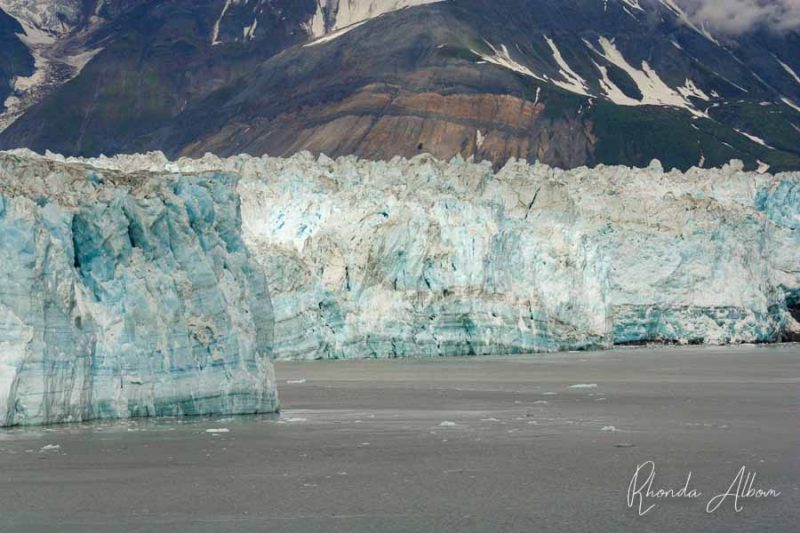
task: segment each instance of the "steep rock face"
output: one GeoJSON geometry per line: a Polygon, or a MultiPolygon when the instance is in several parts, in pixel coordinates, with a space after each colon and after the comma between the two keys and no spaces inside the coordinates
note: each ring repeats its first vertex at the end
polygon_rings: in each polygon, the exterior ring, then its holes
{"type": "Polygon", "coordinates": [[[238,173],[246,242],[273,282],[277,356],[284,358],[329,358],[488,354],[597,348],[643,342],[705,343],[774,342],[797,335],[796,311],[800,293],[800,174],[762,175],[744,172],[739,162],[721,169],[665,173],[658,163],[644,170],[616,167],[563,171],[513,160],[496,174],[488,163],[474,164],[458,159],[446,164],[427,156],[372,163],[351,157],[334,160],[302,154],[286,159],[248,157],[185,159],[172,163],[160,154],[92,160],[99,167],[195,172],[221,170],[238,173]]]}
{"type": "Polygon", "coordinates": [[[0,153],[0,338],[0,426],[38,424],[122,417],[271,412],[277,408],[277,395],[270,357],[274,325],[269,294],[263,273],[252,261],[240,236],[239,204],[234,177],[213,173],[191,176],[128,174],[0,153]]]}
{"type": "Polygon", "coordinates": [[[473,154],[478,158],[493,161],[505,161],[511,158],[547,160],[568,167],[576,166],[593,155],[594,141],[590,126],[580,122],[543,116],[544,106],[507,95],[443,95],[436,93],[411,93],[403,91],[387,91],[384,87],[370,86],[336,105],[313,105],[306,107],[299,113],[283,114],[273,120],[258,121],[256,137],[250,125],[240,124],[224,128],[200,143],[191,145],[188,152],[225,154],[231,147],[245,143],[248,150],[255,153],[275,151],[282,154],[293,154],[303,150],[340,155],[356,153],[367,159],[386,160],[398,155],[409,158],[425,152],[444,160],[462,152],[473,154]]]}

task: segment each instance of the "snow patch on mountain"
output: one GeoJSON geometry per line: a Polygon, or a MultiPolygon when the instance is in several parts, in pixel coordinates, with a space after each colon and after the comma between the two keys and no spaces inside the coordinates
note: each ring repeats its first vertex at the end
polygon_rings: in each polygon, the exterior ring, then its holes
{"type": "Polygon", "coordinates": [[[641,5],[639,0],[620,0],[628,6],[635,10],[641,11],[643,12],[644,10],[641,5]]]}
{"type": "MultiPolygon", "coordinates": [[[[599,47],[584,39],[584,44],[600,58],[592,62],[600,75],[597,80],[605,98],[618,105],[629,106],[664,106],[685,109],[695,116],[707,118],[707,114],[698,108],[693,100],[697,99],[707,102],[711,101],[711,97],[707,94],[692,80],[687,78],[683,86],[673,88],[667,85],[647,61],[642,61],[640,70],[633,66],[624,56],[612,40],[602,36],[598,38],[599,47]],[[625,71],[636,84],[642,97],[638,100],[628,95],[611,80],[608,65],[601,64],[602,60],[625,71]]],[[[559,80],[544,74],[538,74],[514,58],[505,44],[495,45],[485,41],[492,53],[471,50],[481,61],[502,67],[582,96],[593,96],[589,88],[589,83],[568,64],[555,41],[545,34],[544,38],[559,69],[559,80]]]]}
{"type": "Polygon", "coordinates": [[[787,64],[776,57],[775,58],[776,60],[787,73],[800,85],[800,75],[797,74],[794,69],[787,64]]]}
{"type": "MultiPolygon", "coordinates": [[[[231,7],[247,2],[249,0],[226,0],[221,11],[212,28],[211,41],[212,47],[223,43],[220,38],[220,28],[223,20],[231,7]]],[[[251,39],[257,26],[257,18],[252,25],[243,28],[243,36],[245,40],[251,39]]]]}
{"type": "Polygon", "coordinates": [[[486,42],[492,52],[491,54],[483,53],[473,50],[472,53],[479,57],[482,61],[493,64],[541,81],[548,81],[547,75],[538,75],[529,68],[522,64],[512,58],[507,46],[503,44],[496,48],[492,43],[486,42]]]}
{"type": "Polygon", "coordinates": [[[715,44],[721,46],[720,42],[716,39],[702,23],[698,24],[689,15],[686,11],[673,0],[658,0],[663,5],[677,17],[679,21],[696,32],[715,44]]]}
{"type": "Polygon", "coordinates": [[[411,7],[438,3],[445,0],[317,0],[317,9],[311,20],[307,23],[306,28],[311,37],[317,39],[335,33],[337,38],[347,32],[342,31],[355,25],[388,13],[411,7]]]}
{"type": "Polygon", "coordinates": [[[794,110],[800,113],[800,105],[799,105],[788,98],[782,95],[781,99],[785,104],[794,110]]]}
{"type": "Polygon", "coordinates": [[[545,39],[552,52],[555,59],[560,69],[560,73],[564,81],[556,80],[553,81],[556,85],[572,92],[590,97],[587,86],[586,81],[570,67],[563,57],[555,42],[549,36],[544,36],[545,39]]]}
{"type": "Polygon", "coordinates": [[[766,143],[764,140],[752,134],[743,131],[739,129],[735,129],[736,132],[747,138],[753,142],[760,145],[774,150],[774,148],[766,143]]]}
{"type": "Polygon", "coordinates": [[[602,36],[598,38],[600,49],[588,41],[583,40],[587,47],[607,61],[627,73],[636,84],[642,96],[640,101],[627,96],[610,78],[606,69],[602,69],[603,77],[601,84],[606,90],[606,96],[613,102],[619,105],[651,105],[675,107],[685,109],[694,115],[700,117],[708,116],[696,108],[689,98],[691,96],[706,100],[710,99],[689,78],[681,89],[674,89],[670,87],[660,78],[658,74],[647,62],[643,60],[639,69],[630,64],[612,40],[602,36]]]}
{"type": "Polygon", "coordinates": [[[316,46],[332,41],[353,30],[361,26],[368,21],[362,21],[343,28],[329,33],[324,36],[319,38],[304,45],[304,47],[311,47],[316,46]]]}
{"type": "Polygon", "coordinates": [[[255,33],[258,27],[258,18],[256,17],[250,25],[243,28],[243,38],[246,42],[255,38],[255,33]]]}
{"type": "Polygon", "coordinates": [[[707,102],[712,98],[695,85],[695,84],[691,79],[687,78],[683,87],[679,87],[676,89],[679,94],[681,94],[686,102],[690,102],[689,98],[695,98],[700,99],[707,102]]]}

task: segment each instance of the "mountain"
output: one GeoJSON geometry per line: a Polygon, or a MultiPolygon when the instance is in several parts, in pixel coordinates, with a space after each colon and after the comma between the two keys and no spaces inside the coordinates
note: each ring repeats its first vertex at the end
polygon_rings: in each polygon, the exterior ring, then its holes
{"type": "Polygon", "coordinates": [[[15,80],[23,79],[33,74],[34,70],[34,59],[28,49],[18,36],[22,31],[22,27],[11,17],[0,10],[0,101],[1,109],[11,106],[13,101],[6,101],[13,94],[15,80]]]}
{"type": "Polygon", "coordinates": [[[238,153],[287,155],[304,149],[333,156],[353,154],[374,160],[427,152],[444,159],[458,154],[503,165],[511,156],[567,168],[601,163],[645,166],[656,157],[667,167],[719,166],[733,158],[743,159],[748,169],[800,169],[800,34],[796,31],[775,32],[759,26],[737,36],[720,32],[695,21],[675,0],[150,0],[69,0],[32,2],[73,14],[46,18],[11,8],[12,0],[0,1],[28,32],[47,34],[52,44],[28,48],[51,63],[70,67],[27,97],[26,104],[0,136],[0,148],[28,147],[85,156],[159,149],[171,156],[238,153]]]}

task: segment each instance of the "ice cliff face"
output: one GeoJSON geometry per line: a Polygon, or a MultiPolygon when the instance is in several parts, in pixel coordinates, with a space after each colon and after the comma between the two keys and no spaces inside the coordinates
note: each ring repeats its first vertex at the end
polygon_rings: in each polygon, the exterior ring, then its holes
{"type": "Polygon", "coordinates": [[[115,171],[0,153],[0,334],[0,426],[49,423],[118,417],[270,412],[278,407],[270,354],[274,324],[271,304],[264,275],[249,255],[240,235],[239,200],[235,190],[235,177],[210,172],[187,176],[142,173],[124,174],[115,171]]]}
{"type": "Polygon", "coordinates": [[[411,162],[359,163],[351,159],[312,161],[298,157],[288,161],[268,160],[263,171],[247,171],[248,162],[238,163],[245,175],[267,176],[263,179],[245,179],[240,186],[247,238],[257,256],[277,282],[278,348],[282,357],[340,357],[475,354],[582,349],[641,342],[718,343],[777,341],[797,327],[788,310],[798,297],[800,256],[800,176],[761,177],[731,165],[724,170],[665,174],[658,166],[645,170],[606,168],[566,172],[514,162],[495,175],[488,167],[460,162],[444,164],[422,158],[411,162]]]}
{"type": "Polygon", "coordinates": [[[800,294],[800,174],[774,176],[745,173],[736,162],[719,170],[664,173],[657,163],[646,169],[606,167],[565,171],[513,161],[495,175],[488,164],[443,163],[424,156],[385,163],[298,155],[289,159],[239,157],[168,161],[160,154],[92,160],[99,167],[190,172],[224,171],[238,173],[246,242],[271,279],[276,319],[276,353],[283,358],[330,358],[486,354],[600,348],[616,344],[650,342],[701,343],[774,342],[800,333],[796,319],[800,294]]]}

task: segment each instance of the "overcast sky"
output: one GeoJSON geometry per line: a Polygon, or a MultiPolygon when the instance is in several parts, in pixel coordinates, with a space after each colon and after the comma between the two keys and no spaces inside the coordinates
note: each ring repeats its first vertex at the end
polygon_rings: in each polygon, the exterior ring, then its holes
{"type": "Polygon", "coordinates": [[[800,0],[678,0],[697,22],[705,23],[719,31],[732,34],[739,34],[758,27],[767,27],[777,31],[782,31],[800,29],[800,0]]]}

